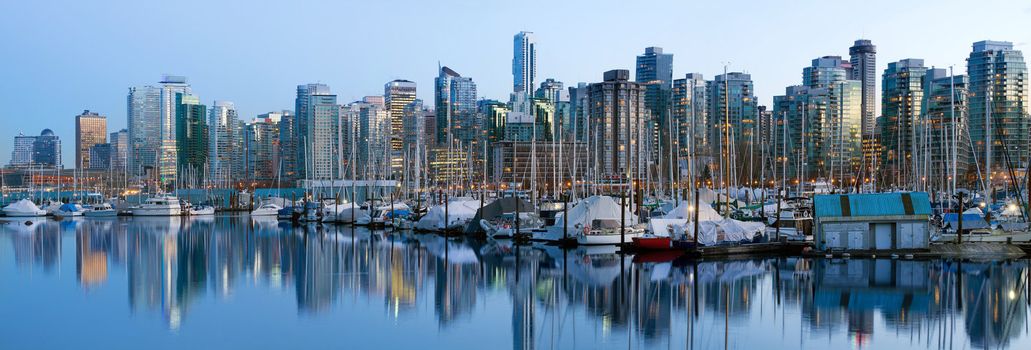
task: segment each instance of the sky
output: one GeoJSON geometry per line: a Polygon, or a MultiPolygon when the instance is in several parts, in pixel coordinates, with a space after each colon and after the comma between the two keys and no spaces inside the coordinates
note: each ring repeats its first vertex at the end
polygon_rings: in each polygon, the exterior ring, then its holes
{"type": "Polygon", "coordinates": [[[655,45],[674,55],[674,78],[698,71],[709,79],[727,69],[751,73],[759,103],[767,105],[787,87],[801,83],[801,71],[814,58],[827,55],[845,56],[856,38],[871,39],[877,47],[879,73],[891,62],[906,58],[924,58],[926,66],[955,67],[957,75],[965,72],[965,61],[973,42],[986,39],[1012,41],[1017,49],[1027,51],[1031,42],[1031,2],[1011,0],[864,1],[764,0],[708,1],[535,1],[424,1],[198,0],[58,1],[6,1],[0,7],[0,164],[8,164],[15,134],[37,135],[46,127],[62,138],[64,164],[74,164],[74,117],[87,109],[107,116],[109,133],[126,127],[126,94],[129,86],[156,85],[163,74],[187,75],[195,93],[209,106],[215,100],[234,101],[242,120],[249,120],[261,113],[293,108],[296,85],[312,82],[327,83],[342,103],[383,93],[383,84],[394,79],[409,79],[418,83],[418,97],[431,104],[438,62],[476,80],[480,98],[507,100],[512,87],[511,64],[514,33],[531,30],[537,36],[538,82],[551,77],[567,84],[598,82],[606,69],[633,69],[636,56],[655,45]]]}

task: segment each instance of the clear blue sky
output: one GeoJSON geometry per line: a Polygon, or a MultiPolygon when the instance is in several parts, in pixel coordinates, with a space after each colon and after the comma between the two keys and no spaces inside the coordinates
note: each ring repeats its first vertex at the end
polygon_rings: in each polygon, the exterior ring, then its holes
{"type": "Polygon", "coordinates": [[[939,67],[954,65],[961,74],[972,42],[984,39],[1012,41],[1025,52],[1031,39],[1031,3],[1011,0],[954,1],[759,1],[556,1],[214,1],[5,1],[0,12],[0,163],[7,164],[16,133],[37,134],[44,128],[52,128],[63,140],[65,164],[73,164],[74,116],[86,108],[108,116],[109,132],[125,127],[127,87],[156,83],[163,73],[186,75],[205,104],[217,99],[234,101],[243,119],[272,110],[291,109],[297,83],[327,82],[343,102],[382,92],[384,83],[397,77],[417,81],[419,98],[430,101],[438,61],[477,81],[480,97],[506,100],[511,87],[512,36],[521,29],[537,33],[539,82],[550,77],[567,83],[600,81],[603,70],[634,67],[635,56],[648,46],[660,46],[674,55],[674,75],[698,71],[711,79],[729,61],[731,70],[752,73],[760,103],[767,104],[787,86],[800,83],[802,69],[813,58],[825,55],[845,55],[855,38],[869,38],[877,45],[879,71],[892,61],[913,57],[939,67]]]}

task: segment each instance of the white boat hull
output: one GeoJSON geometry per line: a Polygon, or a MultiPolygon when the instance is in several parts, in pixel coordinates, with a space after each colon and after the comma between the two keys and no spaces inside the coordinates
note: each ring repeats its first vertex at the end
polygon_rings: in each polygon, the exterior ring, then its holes
{"type": "Polygon", "coordinates": [[[119,214],[116,210],[112,209],[106,209],[104,210],[93,210],[85,212],[82,216],[89,217],[115,217],[119,214]]]}
{"type": "Polygon", "coordinates": [[[253,216],[273,216],[277,215],[279,210],[277,209],[264,209],[260,208],[253,211],[252,211],[250,215],[253,216]]]}
{"type": "Polygon", "coordinates": [[[160,208],[136,208],[132,210],[132,215],[135,216],[182,216],[182,210],[177,208],[176,209],[160,208]]]}
{"type": "Polygon", "coordinates": [[[45,210],[41,210],[29,212],[19,211],[13,211],[15,210],[10,211],[4,210],[3,212],[5,216],[10,217],[40,217],[48,215],[45,210]]]}
{"type": "Polygon", "coordinates": [[[627,231],[625,235],[621,235],[619,233],[613,234],[581,234],[577,236],[577,243],[581,245],[618,245],[622,243],[628,243],[632,242],[632,238],[641,236],[642,232],[635,231],[631,232],[627,231]],[[621,236],[625,236],[624,240],[621,236]]]}

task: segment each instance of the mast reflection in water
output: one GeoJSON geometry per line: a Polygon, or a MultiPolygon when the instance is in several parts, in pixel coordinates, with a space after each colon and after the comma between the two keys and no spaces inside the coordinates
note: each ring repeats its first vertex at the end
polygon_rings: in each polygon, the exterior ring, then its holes
{"type": "Polygon", "coordinates": [[[6,222],[0,226],[0,307],[4,316],[0,331],[0,349],[93,347],[97,348],[309,348],[313,347],[478,349],[482,347],[523,349],[620,348],[649,349],[776,348],[853,348],[1030,349],[1028,286],[1028,260],[998,261],[826,259],[781,258],[697,262],[678,257],[618,255],[613,248],[580,248],[569,250],[421,234],[373,232],[363,228],[295,226],[245,217],[167,218],[67,219],[63,221],[6,222]]]}

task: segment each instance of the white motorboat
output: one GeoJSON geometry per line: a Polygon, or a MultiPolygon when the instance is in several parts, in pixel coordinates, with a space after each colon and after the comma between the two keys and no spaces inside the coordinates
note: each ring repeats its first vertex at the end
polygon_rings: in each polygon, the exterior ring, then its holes
{"type": "Polygon", "coordinates": [[[203,205],[197,206],[189,206],[188,211],[189,215],[194,216],[211,216],[215,214],[215,209],[213,206],[203,205]]]}
{"type": "Polygon", "coordinates": [[[53,215],[63,217],[73,217],[82,216],[85,212],[84,208],[80,205],[75,203],[68,203],[62,205],[58,210],[53,213],[53,215]]]}
{"type": "Polygon", "coordinates": [[[628,226],[621,229],[620,219],[594,219],[590,226],[585,227],[577,235],[577,243],[581,245],[615,245],[632,242],[633,238],[642,236],[646,230],[640,225],[628,226]]]}
{"type": "Polygon", "coordinates": [[[27,199],[22,199],[5,207],[3,210],[4,216],[15,217],[39,217],[48,215],[46,211],[38,207],[31,201],[27,199]]]}
{"type": "Polygon", "coordinates": [[[332,223],[353,224],[363,218],[369,219],[368,210],[361,207],[355,204],[349,203],[344,204],[334,205],[324,208],[323,222],[332,223]]]}
{"type": "Polygon", "coordinates": [[[83,215],[87,217],[116,217],[118,213],[110,204],[106,203],[100,203],[102,204],[93,205],[90,209],[85,211],[83,215]]]}
{"type": "Polygon", "coordinates": [[[278,214],[279,210],[284,208],[273,203],[266,203],[253,210],[250,214],[252,216],[274,216],[278,214]]]}
{"type": "Polygon", "coordinates": [[[535,230],[540,229],[544,227],[544,222],[536,213],[523,212],[519,214],[518,233],[516,228],[515,213],[505,213],[491,220],[481,219],[479,223],[486,233],[488,237],[496,239],[510,238],[519,234],[530,234],[535,230]]]}
{"type": "Polygon", "coordinates": [[[161,195],[147,199],[144,203],[131,209],[133,216],[179,216],[183,214],[182,207],[178,198],[170,195],[161,195]]]}

